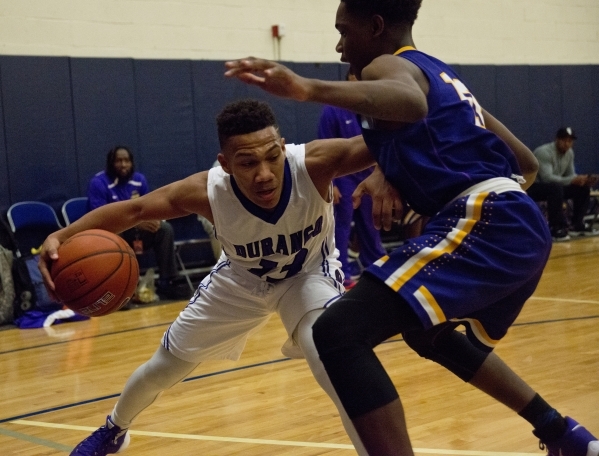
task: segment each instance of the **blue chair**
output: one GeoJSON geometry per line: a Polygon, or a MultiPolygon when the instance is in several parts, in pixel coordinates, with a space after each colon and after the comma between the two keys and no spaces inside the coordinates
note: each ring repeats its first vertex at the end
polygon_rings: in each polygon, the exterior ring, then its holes
{"type": "Polygon", "coordinates": [[[72,198],[64,202],[61,211],[64,219],[67,226],[80,218],[88,212],[88,197],[75,197],[77,198],[72,198]]]}
{"type": "Polygon", "coordinates": [[[49,234],[57,230],[62,228],[56,213],[52,207],[46,203],[33,201],[17,202],[8,208],[7,218],[17,244],[17,249],[16,253],[19,257],[23,254],[27,254],[33,249],[38,249],[49,234]]]}
{"type": "Polygon", "coordinates": [[[195,291],[195,287],[191,279],[191,275],[197,273],[204,275],[211,270],[217,259],[213,255],[210,238],[205,231],[196,214],[190,214],[190,215],[179,218],[167,220],[173,227],[175,238],[174,244],[175,248],[175,255],[180,274],[184,276],[192,293],[195,291]]]}

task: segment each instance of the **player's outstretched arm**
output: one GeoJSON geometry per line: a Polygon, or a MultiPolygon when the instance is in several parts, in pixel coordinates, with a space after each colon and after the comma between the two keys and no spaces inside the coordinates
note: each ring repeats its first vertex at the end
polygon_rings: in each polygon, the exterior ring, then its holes
{"type": "Polygon", "coordinates": [[[428,111],[426,96],[428,89],[428,82],[420,70],[413,64],[404,59],[389,55],[383,55],[373,60],[362,72],[362,81],[328,81],[301,77],[280,63],[251,57],[225,62],[225,77],[234,77],[248,84],[254,85],[274,95],[301,101],[311,101],[341,107],[365,116],[392,122],[416,122],[425,117],[428,111]]]}
{"type": "Polygon", "coordinates": [[[348,139],[342,138],[333,138],[317,140],[312,141],[306,144],[306,151],[305,164],[312,181],[323,196],[328,195],[330,185],[334,178],[339,177],[357,172],[367,168],[375,164],[374,158],[370,153],[361,135],[348,139]]]}
{"type": "Polygon", "coordinates": [[[483,109],[483,115],[487,129],[493,132],[503,140],[513,152],[520,167],[524,178],[526,182],[520,186],[525,190],[534,182],[539,168],[539,164],[536,158],[530,149],[524,144],[506,127],[498,120],[489,113],[483,109]]]}
{"type": "Polygon", "coordinates": [[[95,209],[68,226],[49,235],[42,245],[38,266],[47,288],[51,294],[54,290],[54,285],[50,276],[50,264],[58,258],[57,248],[65,241],[75,234],[90,229],[101,229],[115,233],[120,233],[139,224],[144,221],[168,219],[180,217],[193,213],[200,214],[211,221],[213,220],[207,194],[207,182],[208,170],[160,188],[141,197],[131,200],[107,204],[95,209]]]}

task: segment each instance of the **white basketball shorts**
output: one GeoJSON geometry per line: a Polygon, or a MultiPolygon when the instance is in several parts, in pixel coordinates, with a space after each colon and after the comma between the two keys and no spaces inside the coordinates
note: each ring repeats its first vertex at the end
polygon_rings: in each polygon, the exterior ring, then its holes
{"type": "Polygon", "coordinates": [[[228,261],[220,261],[203,280],[187,306],[167,330],[162,338],[162,345],[177,358],[190,362],[199,362],[210,359],[223,359],[238,360],[244,348],[248,336],[263,327],[274,312],[279,314],[289,337],[285,345],[294,344],[291,336],[302,317],[312,310],[323,309],[326,305],[339,298],[344,292],[343,286],[336,278],[343,278],[338,260],[331,259],[326,273],[319,269],[309,273],[304,272],[277,283],[268,283],[245,271],[234,270],[228,261]]]}

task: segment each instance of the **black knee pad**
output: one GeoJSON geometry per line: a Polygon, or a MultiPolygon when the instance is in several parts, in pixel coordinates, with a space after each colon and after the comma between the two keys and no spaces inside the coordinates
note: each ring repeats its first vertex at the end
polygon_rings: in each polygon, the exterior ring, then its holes
{"type": "Polygon", "coordinates": [[[436,362],[449,370],[465,382],[469,382],[480,367],[488,355],[488,352],[484,352],[473,345],[466,336],[455,329],[460,324],[448,322],[429,329],[408,331],[403,334],[406,344],[422,357],[436,362]]]}
{"type": "Polygon", "coordinates": [[[327,309],[317,320],[313,326],[313,332],[315,344],[320,354],[325,350],[329,351],[340,345],[363,345],[371,348],[396,335],[412,329],[422,328],[422,324],[413,310],[401,297],[382,282],[365,274],[352,289],[327,309]]]}
{"type": "Polygon", "coordinates": [[[355,287],[326,310],[317,320],[313,326],[313,336],[315,345],[327,373],[349,417],[353,419],[395,400],[398,396],[393,384],[373,351],[373,347],[392,336],[408,330],[422,327],[417,317],[408,304],[382,282],[363,276],[355,287]]]}

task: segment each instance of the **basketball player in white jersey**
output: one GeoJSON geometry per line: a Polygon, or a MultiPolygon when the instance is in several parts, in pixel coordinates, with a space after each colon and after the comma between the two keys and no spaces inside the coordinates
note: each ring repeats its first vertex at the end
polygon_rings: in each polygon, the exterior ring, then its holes
{"type": "Polygon", "coordinates": [[[362,138],[317,140],[303,145],[287,145],[279,133],[273,113],[267,104],[250,99],[228,105],[217,118],[221,151],[218,156],[221,167],[212,168],[166,186],[139,198],[102,206],[65,228],[50,235],[43,244],[39,265],[50,292],[55,288],[48,271],[50,263],[57,258],[57,247],[75,233],[92,228],[120,232],[144,220],[167,219],[196,213],[214,223],[217,238],[223,245],[223,254],[211,272],[201,283],[188,305],[164,334],[161,345],[151,359],[133,373],[105,424],[73,449],[72,455],[104,455],[123,450],[130,443],[127,430],[136,416],[156,400],[161,392],[182,380],[202,361],[209,359],[238,359],[249,335],[264,325],[272,313],[278,312],[289,336],[282,349],[286,356],[305,357],[316,379],[337,405],[348,434],[359,454],[366,454],[325,373],[313,343],[311,327],[326,305],[343,294],[343,276],[334,243],[334,225],[331,182],[333,178],[365,169],[374,162],[362,138]]]}

